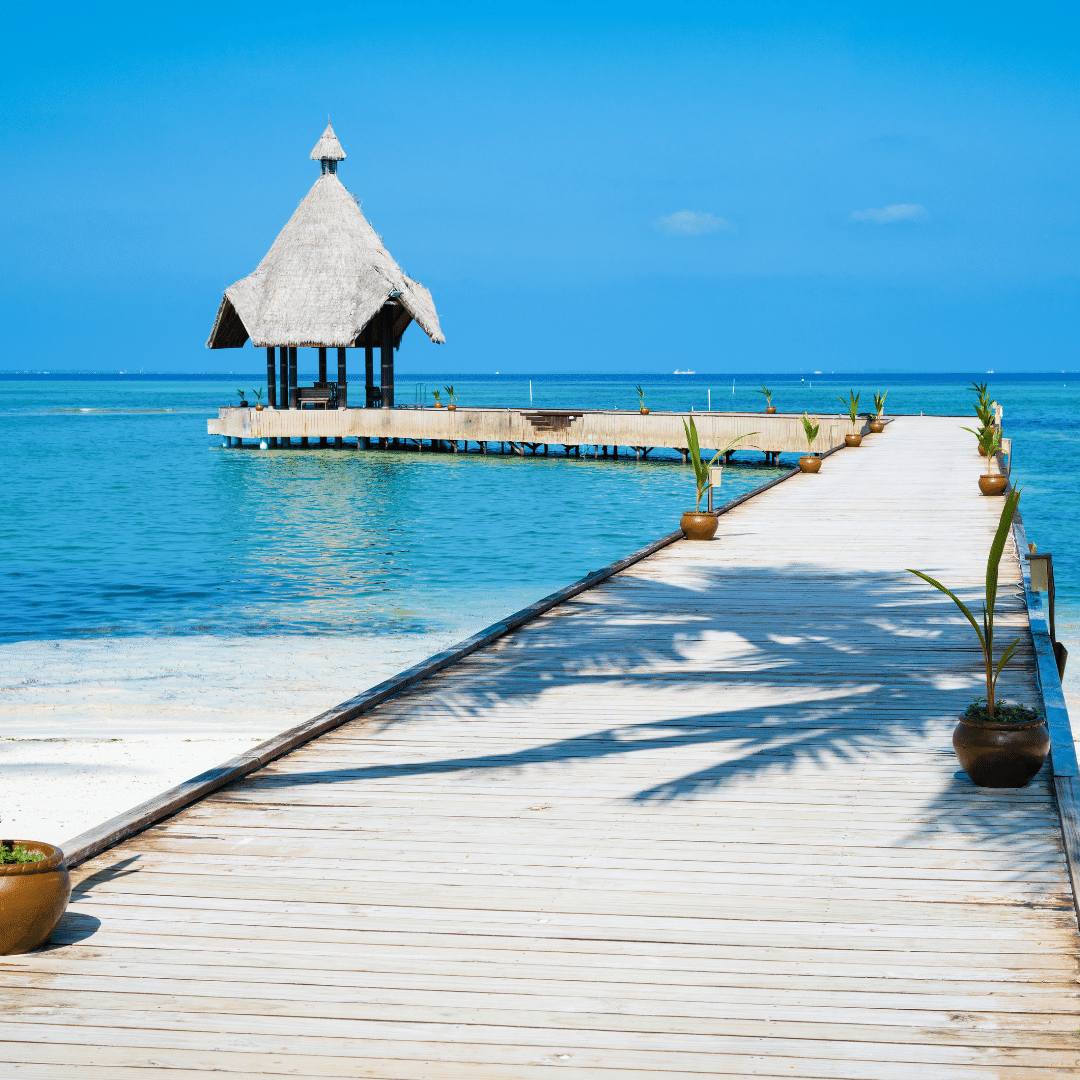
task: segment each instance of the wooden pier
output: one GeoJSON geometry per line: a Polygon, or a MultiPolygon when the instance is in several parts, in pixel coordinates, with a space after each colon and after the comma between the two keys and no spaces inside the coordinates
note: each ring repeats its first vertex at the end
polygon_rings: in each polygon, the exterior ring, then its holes
{"type": "MultiPolygon", "coordinates": [[[[1,959],[0,1056],[4,1077],[77,1080],[303,1077],[492,1080],[780,1077],[868,1080],[1035,1080],[1075,1076],[1080,1065],[1077,920],[1055,789],[1069,795],[1077,772],[1058,686],[1042,688],[1055,724],[1055,761],[1025,790],[980,790],[958,774],[950,730],[979,683],[975,639],[950,602],[903,570],[915,566],[977,598],[1001,502],[977,494],[981,460],[958,418],[911,418],[828,458],[818,476],[797,474],[724,514],[713,543],[673,542],[513,629],[494,627],[464,659],[360,698],[252,757],[244,769],[325,728],[330,731],[81,864],[71,910],[47,951],[1,959]]],[[[1000,624],[1024,634],[1024,651],[1002,679],[1007,697],[1038,703],[1043,630],[1011,544],[1001,565],[1000,624]]],[[[1062,803],[1070,844],[1076,844],[1074,806],[1062,803]]],[[[75,847],[107,843],[108,829],[75,847]]]]}
{"type": "MultiPolygon", "coordinates": [[[[356,447],[393,445],[414,450],[467,447],[473,443],[484,453],[490,447],[517,454],[553,446],[580,454],[582,446],[607,455],[607,448],[626,448],[642,456],[658,446],[686,452],[683,418],[693,415],[702,447],[722,447],[738,436],[745,436],[738,450],[756,449],[771,457],[782,452],[806,453],[807,445],[799,415],[734,412],[639,412],[623,410],[521,410],[486,408],[430,408],[264,409],[221,407],[218,418],[207,420],[208,434],[221,436],[234,445],[265,442],[268,448],[300,440],[302,445],[349,445],[356,447]]],[[[846,418],[823,415],[813,452],[821,453],[842,445],[851,425],[846,418]]],[[[860,418],[861,432],[868,432],[868,421],[860,418]]]]}

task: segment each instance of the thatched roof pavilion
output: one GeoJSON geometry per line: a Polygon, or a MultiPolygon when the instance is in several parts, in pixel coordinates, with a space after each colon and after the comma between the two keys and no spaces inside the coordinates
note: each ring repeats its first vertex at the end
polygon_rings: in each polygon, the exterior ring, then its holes
{"type": "MultiPolygon", "coordinates": [[[[268,381],[273,386],[271,349],[289,349],[288,365],[294,369],[296,347],[312,347],[320,349],[320,382],[325,383],[325,349],[332,347],[339,349],[339,376],[333,399],[344,405],[339,389],[345,382],[345,348],[365,346],[368,365],[368,406],[379,402],[385,407],[393,404],[393,352],[410,322],[415,321],[434,343],[445,342],[430,291],[404,274],[364,216],[359,205],[337,178],[337,163],[347,157],[329,123],[310,156],[321,163],[321,173],[254,272],[226,288],[207,346],[212,349],[241,347],[250,338],[254,346],[268,349],[268,381]],[[373,386],[371,350],[377,343],[383,352],[381,388],[373,386]]],[[[291,369],[282,405],[294,398],[295,377],[291,369]]]]}

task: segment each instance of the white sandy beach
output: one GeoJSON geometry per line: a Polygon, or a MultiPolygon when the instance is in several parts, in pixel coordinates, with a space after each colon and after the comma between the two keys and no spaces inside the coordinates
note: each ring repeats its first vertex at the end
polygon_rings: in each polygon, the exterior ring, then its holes
{"type": "Polygon", "coordinates": [[[27,641],[0,646],[0,773],[3,777],[0,822],[3,836],[60,843],[253,745],[346,699],[465,636],[299,636],[226,638],[206,637],[135,637],[54,641],[27,641]]]}

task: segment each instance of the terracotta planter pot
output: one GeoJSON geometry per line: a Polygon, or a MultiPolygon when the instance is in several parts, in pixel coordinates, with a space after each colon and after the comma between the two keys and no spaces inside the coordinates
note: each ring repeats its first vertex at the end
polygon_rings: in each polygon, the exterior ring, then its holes
{"type": "Polygon", "coordinates": [[[987,452],[981,445],[979,448],[979,452],[980,456],[985,457],[987,457],[987,452]]]}
{"type": "Polygon", "coordinates": [[[858,433],[853,434],[845,434],[844,438],[845,440],[845,444],[850,447],[857,447],[861,445],[862,439],[862,435],[858,433]]]}
{"type": "Polygon", "coordinates": [[[766,409],[766,414],[776,414],[776,406],[769,405],[766,409]]]}
{"type": "Polygon", "coordinates": [[[707,511],[689,511],[682,514],[680,525],[688,540],[707,541],[712,539],[718,529],[718,520],[715,514],[707,511]]]}
{"type": "Polygon", "coordinates": [[[49,844],[30,841],[13,841],[47,857],[36,863],[0,864],[0,955],[9,955],[29,952],[44,943],[55,928],[66,910],[71,892],[71,885],[62,850],[49,844]]]}
{"type": "Polygon", "coordinates": [[[650,408],[642,406],[639,410],[640,414],[645,415],[650,414],[650,408]]]}
{"type": "Polygon", "coordinates": [[[1008,484],[1008,477],[1003,475],[990,475],[982,474],[979,478],[979,486],[983,495],[990,496],[999,496],[1003,494],[1008,484]]]}
{"type": "Polygon", "coordinates": [[[885,426],[883,421],[876,418],[870,421],[869,428],[872,433],[879,433],[883,432],[885,426]]]}
{"type": "Polygon", "coordinates": [[[821,461],[820,457],[813,455],[806,455],[799,458],[798,463],[799,469],[804,473],[819,473],[821,466],[821,461]]]}
{"type": "Polygon", "coordinates": [[[953,744],[956,755],[968,777],[978,786],[997,788],[1017,788],[1026,786],[1042,767],[1050,749],[1049,732],[1043,720],[1025,723],[1001,723],[978,721],[961,716],[953,734],[953,744]]]}
{"type": "Polygon", "coordinates": [[[450,411],[456,411],[457,407],[456,404],[450,403],[452,404],[450,404],[446,406],[449,412],[450,411]]]}
{"type": "Polygon", "coordinates": [[[264,406],[261,404],[257,404],[255,407],[256,411],[260,411],[260,412],[264,410],[264,406]]]}

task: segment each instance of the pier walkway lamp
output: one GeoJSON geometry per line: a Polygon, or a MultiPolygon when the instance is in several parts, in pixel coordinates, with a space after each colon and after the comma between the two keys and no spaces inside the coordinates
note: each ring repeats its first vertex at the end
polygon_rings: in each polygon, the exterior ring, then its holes
{"type": "Polygon", "coordinates": [[[1051,553],[1036,553],[1034,544],[1029,544],[1030,552],[1026,555],[1030,568],[1030,590],[1039,596],[1045,606],[1048,628],[1060,679],[1063,677],[1068,654],[1066,647],[1056,639],[1055,611],[1055,590],[1052,557],[1051,553]]]}
{"type": "Polygon", "coordinates": [[[713,494],[714,490],[719,490],[721,486],[723,468],[723,464],[709,466],[708,475],[709,484],[708,497],[708,508],[710,512],[714,512],[713,494]]]}

